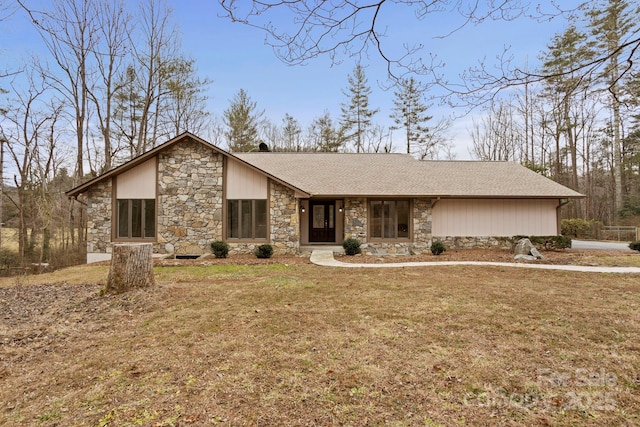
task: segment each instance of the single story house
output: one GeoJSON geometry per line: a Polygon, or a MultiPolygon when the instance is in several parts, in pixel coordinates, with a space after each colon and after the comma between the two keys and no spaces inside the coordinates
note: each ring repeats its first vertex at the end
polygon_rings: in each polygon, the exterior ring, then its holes
{"type": "Polygon", "coordinates": [[[297,254],[309,246],[341,244],[345,238],[356,237],[370,253],[419,253],[428,249],[435,239],[449,246],[504,246],[509,237],[516,235],[556,235],[559,231],[559,210],[566,200],[583,196],[516,163],[471,161],[420,161],[406,154],[294,153],[266,152],[229,153],[190,133],[185,133],[67,192],[68,197],[79,198],[87,207],[87,257],[110,253],[112,242],[150,242],[158,254],[196,255],[210,252],[210,242],[221,239],[229,244],[232,252],[248,252],[264,242],[273,245],[276,253],[297,254]]]}

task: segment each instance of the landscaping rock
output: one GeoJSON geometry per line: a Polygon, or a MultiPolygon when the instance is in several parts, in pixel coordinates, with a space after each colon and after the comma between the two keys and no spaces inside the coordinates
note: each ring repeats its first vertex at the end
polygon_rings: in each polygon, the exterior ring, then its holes
{"type": "Polygon", "coordinates": [[[543,257],[541,253],[534,247],[530,250],[530,254],[536,258],[537,259],[543,259],[543,257]]]}
{"type": "Polygon", "coordinates": [[[514,259],[519,260],[530,260],[543,259],[543,257],[539,251],[535,247],[528,238],[524,238],[519,240],[515,247],[515,255],[514,259]]]}
{"type": "Polygon", "coordinates": [[[515,254],[518,255],[529,255],[530,253],[532,248],[535,248],[531,242],[528,238],[523,238],[518,241],[515,247],[515,254]]]}

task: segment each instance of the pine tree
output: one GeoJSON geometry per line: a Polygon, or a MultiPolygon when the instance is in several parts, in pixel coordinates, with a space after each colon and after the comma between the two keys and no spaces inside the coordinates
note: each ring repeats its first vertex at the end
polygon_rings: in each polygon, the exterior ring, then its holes
{"type": "Polygon", "coordinates": [[[284,149],[287,151],[302,151],[300,136],[302,132],[299,122],[293,117],[286,112],[283,122],[282,132],[284,139],[284,149]]]}
{"type": "Polygon", "coordinates": [[[608,55],[608,61],[604,70],[600,77],[605,84],[609,98],[613,122],[613,170],[615,193],[615,214],[622,208],[624,197],[623,168],[624,161],[623,156],[621,130],[623,126],[621,114],[621,99],[622,89],[620,83],[623,73],[623,69],[627,69],[626,64],[623,68],[620,63],[624,53],[622,46],[630,36],[635,35],[636,25],[640,14],[640,10],[635,3],[631,4],[624,0],[601,0],[592,4],[592,8],[586,13],[590,20],[589,24],[594,40],[592,47],[595,55],[604,56],[608,55]]]}
{"type": "Polygon", "coordinates": [[[311,149],[315,151],[330,152],[337,152],[343,146],[344,138],[341,129],[336,129],[328,111],[325,111],[323,115],[314,119],[309,128],[309,140],[312,145],[311,149]]]}
{"type": "Polygon", "coordinates": [[[259,144],[258,131],[258,124],[264,112],[255,113],[257,103],[252,101],[244,89],[240,89],[239,91],[230,102],[229,108],[224,111],[224,122],[228,129],[225,133],[228,143],[230,151],[235,152],[245,152],[255,150],[259,144]]]}
{"type": "Polygon", "coordinates": [[[412,77],[408,79],[402,79],[398,85],[398,89],[394,92],[396,99],[393,100],[394,105],[391,116],[397,126],[392,127],[392,129],[404,129],[406,137],[406,152],[411,154],[414,146],[414,152],[423,151],[427,147],[423,147],[429,142],[429,128],[425,125],[432,117],[426,114],[428,107],[423,101],[425,91],[425,87],[418,82],[412,77]]]}
{"type": "MultiPolygon", "coordinates": [[[[551,117],[555,128],[553,134],[555,142],[555,180],[568,185],[579,192],[580,183],[578,173],[577,144],[579,124],[578,120],[579,115],[575,113],[576,108],[580,109],[585,96],[585,89],[589,82],[574,71],[575,64],[583,63],[589,60],[591,54],[584,44],[585,35],[577,29],[575,25],[570,25],[564,32],[555,36],[543,56],[542,74],[552,76],[545,80],[545,96],[552,105],[551,117]],[[563,166],[561,155],[565,150],[560,144],[563,136],[565,140],[571,164],[570,182],[562,182],[563,166]]],[[[574,214],[578,217],[582,216],[580,203],[576,203],[574,214]]]]}
{"type": "Polygon", "coordinates": [[[364,151],[364,146],[365,134],[371,125],[372,118],[380,109],[369,109],[369,96],[371,93],[371,88],[367,85],[368,81],[366,77],[362,66],[359,63],[355,68],[352,75],[348,76],[348,82],[349,86],[347,90],[343,90],[343,94],[349,98],[348,103],[343,103],[341,107],[342,115],[340,124],[346,140],[354,142],[357,153],[364,151]]]}

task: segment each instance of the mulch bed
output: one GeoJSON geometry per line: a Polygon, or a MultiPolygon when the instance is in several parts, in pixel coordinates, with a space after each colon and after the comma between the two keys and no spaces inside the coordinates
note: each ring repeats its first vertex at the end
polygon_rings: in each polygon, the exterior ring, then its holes
{"type": "MultiPolygon", "coordinates": [[[[466,261],[501,262],[525,262],[551,264],[566,264],[598,266],[603,264],[598,258],[607,257],[619,257],[638,256],[636,252],[605,250],[576,250],[572,249],[553,251],[543,251],[544,260],[534,261],[515,261],[513,252],[509,250],[493,249],[462,249],[458,250],[449,250],[438,256],[427,253],[420,255],[389,255],[385,256],[375,255],[358,255],[354,256],[336,255],[336,260],[347,263],[382,263],[415,262],[466,261]]],[[[289,265],[310,264],[308,254],[300,256],[282,255],[276,255],[267,259],[260,259],[251,254],[234,254],[224,258],[216,258],[212,256],[200,259],[154,259],[154,265],[164,267],[194,265],[210,266],[215,265],[258,265],[285,264],[289,265]]]]}
{"type": "Polygon", "coordinates": [[[353,263],[382,263],[405,262],[430,262],[453,261],[511,262],[523,262],[553,264],[591,265],[593,266],[602,265],[597,259],[602,257],[637,256],[637,254],[629,251],[593,250],[570,250],[546,251],[542,252],[544,259],[535,261],[514,261],[514,253],[508,250],[492,249],[462,249],[460,250],[449,250],[438,256],[432,255],[431,253],[411,256],[375,256],[371,255],[339,256],[335,258],[339,261],[353,263]]]}

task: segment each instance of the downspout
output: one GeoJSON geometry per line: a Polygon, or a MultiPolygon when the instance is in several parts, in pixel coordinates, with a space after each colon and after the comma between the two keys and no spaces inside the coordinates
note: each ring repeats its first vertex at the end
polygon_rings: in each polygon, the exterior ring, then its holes
{"type": "Polygon", "coordinates": [[[557,231],[557,235],[561,235],[561,227],[560,210],[563,206],[567,205],[570,201],[571,200],[567,199],[563,202],[562,199],[557,199],[559,200],[559,204],[556,208],[557,231]]]}

